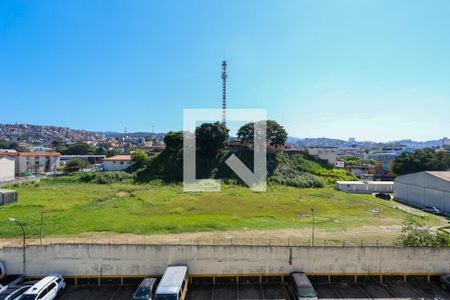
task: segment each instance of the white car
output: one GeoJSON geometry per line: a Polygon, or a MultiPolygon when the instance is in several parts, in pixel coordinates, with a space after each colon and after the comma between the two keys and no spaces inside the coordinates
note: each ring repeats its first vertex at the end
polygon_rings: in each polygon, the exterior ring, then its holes
{"type": "Polygon", "coordinates": [[[61,274],[55,273],[44,278],[38,282],[34,285],[22,295],[21,300],[52,300],[56,298],[61,292],[65,288],[66,284],[61,274]]]}
{"type": "Polygon", "coordinates": [[[6,290],[2,293],[0,295],[0,300],[16,300],[20,299],[21,295],[27,291],[32,285],[21,285],[19,286],[11,286],[6,290]]]}

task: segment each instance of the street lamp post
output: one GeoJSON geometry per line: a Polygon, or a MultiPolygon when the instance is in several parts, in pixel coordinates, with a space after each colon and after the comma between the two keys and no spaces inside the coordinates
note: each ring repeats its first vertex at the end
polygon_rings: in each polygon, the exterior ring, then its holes
{"type": "Polygon", "coordinates": [[[313,208],[311,208],[312,216],[312,246],[316,245],[315,244],[315,235],[314,237],[315,231],[315,212],[313,208]]]}
{"type": "Polygon", "coordinates": [[[17,223],[20,227],[22,232],[22,240],[23,258],[23,273],[25,276],[26,266],[26,237],[24,228],[22,223],[17,220],[18,219],[13,218],[9,218],[7,219],[11,222],[17,223]]]}
{"type": "Polygon", "coordinates": [[[40,216],[41,217],[40,220],[40,244],[42,247],[43,233],[43,219],[44,211],[41,211],[40,216]]]}

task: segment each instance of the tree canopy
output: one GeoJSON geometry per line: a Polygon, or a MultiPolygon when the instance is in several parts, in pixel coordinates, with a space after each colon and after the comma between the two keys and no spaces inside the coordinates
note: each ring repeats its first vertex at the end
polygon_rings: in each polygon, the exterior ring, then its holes
{"type": "Polygon", "coordinates": [[[448,246],[450,242],[450,234],[443,232],[438,232],[434,234],[427,228],[418,222],[410,219],[405,222],[401,235],[396,239],[395,243],[397,246],[410,247],[439,247],[448,246]]]}
{"type": "Polygon", "coordinates": [[[25,148],[26,147],[21,146],[16,142],[9,142],[5,140],[0,140],[0,149],[13,149],[19,152],[29,152],[29,149],[25,148]]]}
{"type": "Polygon", "coordinates": [[[196,143],[202,153],[209,154],[213,154],[217,152],[217,150],[224,147],[225,143],[229,136],[229,130],[226,125],[220,122],[213,123],[204,123],[200,126],[196,128],[196,143]]]}
{"type": "Polygon", "coordinates": [[[87,160],[75,159],[73,159],[66,163],[64,170],[68,172],[73,172],[78,171],[82,169],[87,168],[91,165],[87,160]]]}
{"type": "Polygon", "coordinates": [[[450,153],[443,151],[436,152],[436,151],[432,149],[427,148],[425,149],[419,149],[414,151],[410,153],[405,152],[398,156],[395,162],[393,170],[397,175],[401,175],[406,174],[423,171],[444,171],[450,169],[450,153]]]}
{"type": "Polygon", "coordinates": [[[132,153],[132,160],[136,169],[139,169],[145,166],[148,160],[148,153],[141,149],[135,149],[132,153]]]}
{"type": "Polygon", "coordinates": [[[164,142],[166,146],[166,148],[172,150],[172,151],[176,151],[182,148],[183,146],[183,132],[181,131],[171,131],[167,133],[164,138],[164,142]]]}
{"type": "MultiPolygon", "coordinates": [[[[282,125],[273,120],[266,120],[266,142],[272,146],[283,145],[286,143],[288,134],[282,125]]],[[[254,138],[255,124],[252,122],[244,125],[238,130],[237,135],[239,140],[243,143],[249,144],[253,144],[254,138]]]]}
{"type": "Polygon", "coordinates": [[[344,155],[340,158],[344,161],[346,165],[354,166],[371,165],[369,166],[375,165],[375,161],[371,159],[365,159],[361,157],[354,155],[344,155]]]}

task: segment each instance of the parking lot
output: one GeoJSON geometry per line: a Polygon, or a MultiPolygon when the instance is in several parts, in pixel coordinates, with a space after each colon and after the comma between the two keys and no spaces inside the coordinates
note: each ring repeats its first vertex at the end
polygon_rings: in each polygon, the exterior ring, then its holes
{"type": "MultiPolygon", "coordinates": [[[[353,277],[333,277],[329,283],[327,277],[317,277],[311,276],[310,278],[317,292],[320,299],[446,299],[450,299],[450,292],[444,292],[433,278],[429,284],[424,278],[408,279],[406,284],[401,277],[385,278],[381,284],[378,277],[360,279],[355,283],[353,277]]],[[[194,278],[189,288],[187,299],[192,300],[223,300],[246,299],[290,299],[281,278],[275,278],[254,276],[256,277],[229,277],[215,278],[214,283],[212,278],[194,278]]],[[[69,284],[59,299],[68,300],[130,300],[137,286],[137,282],[129,283],[122,286],[116,283],[112,283],[99,286],[90,283],[77,285],[69,284]]]]}

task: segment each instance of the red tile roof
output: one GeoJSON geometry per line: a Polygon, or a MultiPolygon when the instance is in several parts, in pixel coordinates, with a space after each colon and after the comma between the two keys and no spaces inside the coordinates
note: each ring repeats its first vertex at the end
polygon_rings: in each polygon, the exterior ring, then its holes
{"type": "Polygon", "coordinates": [[[131,155],[116,155],[118,156],[108,157],[110,158],[105,158],[104,161],[131,161],[132,159],[131,155]]]}
{"type": "Polygon", "coordinates": [[[17,156],[20,155],[16,152],[0,152],[0,156],[17,156]]]}
{"type": "Polygon", "coordinates": [[[19,151],[18,156],[59,156],[62,154],[58,152],[48,152],[40,151],[38,152],[20,152],[19,151]]]}

